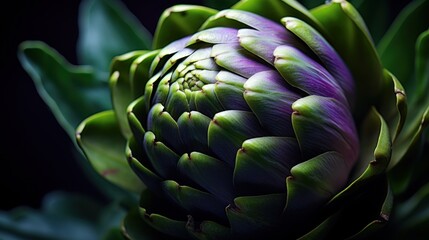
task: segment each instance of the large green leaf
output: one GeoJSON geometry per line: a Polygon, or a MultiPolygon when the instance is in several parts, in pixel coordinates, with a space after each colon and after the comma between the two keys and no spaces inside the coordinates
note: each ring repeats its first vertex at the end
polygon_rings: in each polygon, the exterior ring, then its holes
{"type": "Polygon", "coordinates": [[[76,66],[72,65],[57,52],[46,44],[38,41],[26,41],[19,46],[18,57],[23,67],[34,81],[37,90],[40,96],[50,108],[59,123],[73,140],[75,133],[75,129],[82,120],[91,115],[97,112],[111,108],[109,89],[107,81],[100,79],[91,67],[85,66],[76,66]]]}
{"type": "Polygon", "coordinates": [[[415,43],[420,33],[429,28],[429,17],[427,16],[429,11],[429,0],[416,0],[411,3],[405,8],[403,9],[379,43],[377,49],[383,64],[385,68],[392,72],[404,85],[405,89],[409,89],[408,84],[413,79],[414,73],[415,43]]]}
{"type": "Polygon", "coordinates": [[[37,210],[26,207],[19,207],[8,212],[0,212],[0,239],[17,240],[27,240],[29,239],[36,240],[83,239],[88,240],[99,240],[118,225],[126,213],[115,201],[107,205],[89,197],[75,193],[57,192],[50,192],[43,200],[41,208],[37,210]]]}
{"type": "Polygon", "coordinates": [[[119,1],[115,0],[84,0],[81,5],[79,15],[79,26],[80,34],[78,44],[78,56],[82,64],[87,64],[92,66],[98,70],[108,73],[111,59],[116,56],[134,50],[146,50],[151,48],[151,35],[140,23],[138,19],[119,1]]]}
{"type": "Polygon", "coordinates": [[[126,148],[126,141],[122,134],[117,120],[113,111],[111,110],[98,113],[88,118],[80,124],[76,131],[77,141],[79,145],[94,168],[98,173],[109,181],[127,190],[138,193],[143,189],[143,185],[136,175],[129,166],[125,152],[126,148]]]}

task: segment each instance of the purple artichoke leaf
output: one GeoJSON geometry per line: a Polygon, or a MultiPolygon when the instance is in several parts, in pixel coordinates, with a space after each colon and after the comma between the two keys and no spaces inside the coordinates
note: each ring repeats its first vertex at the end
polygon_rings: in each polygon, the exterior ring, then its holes
{"type": "Polygon", "coordinates": [[[371,107],[372,103],[377,102],[377,98],[380,94],[381,89],[384,88],[383,83],[383,75],[382,66],[374,45],[365,25],[359,14],[349,2],[337,0],[327,3],[311,10],[311,12],[318,20],[323,27],[322,34],[330,44],[337,52],[349,68],[353,77],[355,84],[355,95],[356,97],[355,102],[360,104],[355,106],[354,116],[357,121],[361,121],[365,116],[371,107]]]}
{"type": "Polygon", "coordinates": [[[256,116],[264,129],[271,135],[276,136],[287,136],[294,137],[295,135],[292,127],[291,126],[292,104],[301,97],[305,95],[298,90],[290,86],[280,75],[277,71],[271,70],[269,71],[259,72],[248,79],[244,86],[245,90],[244,95],[245,100],[256,116]]]}

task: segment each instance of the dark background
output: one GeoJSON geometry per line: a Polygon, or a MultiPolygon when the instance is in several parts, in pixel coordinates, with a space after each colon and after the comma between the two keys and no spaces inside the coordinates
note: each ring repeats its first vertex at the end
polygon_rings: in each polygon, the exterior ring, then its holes
{"type": "MultiPolygon", "coordinates": [[[[39,96],[33,82],[21,66],[16,56],[18,44],[25,40],[40,40],[45,42],[64,56],[70,63],[77,64],[75,46],[78,36],[77,14],[80,1],[30,0],[10,1],[7,7],[3,6],[0,22],[1,57],[0,62],[1,105],[0,112],[1,125],[0,142],[0,210],[7,210],[23,205],[34,207],[39,207],[44,194],[54,190],[61,190],[86,194],[98,198],[103,198],[100,193],[87,178],[73,156],[73,144],[64,131],[59,125],[46,105],[39,96]]],[[[199,3],[203,1],[182,1],[160,0],[156,1],[140,0],[125,0],[124,3],[131,11],[153,33],[158,19],[164,9],[174,4],[185,3],[199,3]]],[[[391,1],[393,10],[400,9],[407,1],[391,1]]]]}
{"type": "MultiPolygon", "coordinates": [[[[77,64],[75,46],[78,36],[78,21],[77,16],[80,1],[30,0],[10,1],[7,8],[3,6],[0,22],[1,59],[0,68],[1,79],[0,138],[0,210],[9,210],[18,206],[24,205],[36,208],[40,206],[41,200],[46,193],[55,190],[61,190],[86,194],[98,198],[104,198],[89,180],[73,156],[73,144],[64,131],[59,125],[48,107],[39,96],[33,82],[27,73],[22,68],[17,58],[18,44],[26,40],[42,40],[59,52],[71,63],[77,64]]],[[[123,2],[141,21],[146,28],[153,33],[158,19],[164,9],[172,5],[182,3],[200,3],[203,1],[181,1],[161,0],[157,1],[139,0],[127,0],[123,2]]]]}

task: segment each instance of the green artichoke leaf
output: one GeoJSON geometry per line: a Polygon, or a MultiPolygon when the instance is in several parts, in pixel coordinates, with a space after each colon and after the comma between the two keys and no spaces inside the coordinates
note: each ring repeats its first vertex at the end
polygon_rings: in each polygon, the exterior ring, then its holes
{"type": "Polygon", "coordinates": [[[127,110],[128,115],[128,122],[131,130],[133,134],[132,135],[136,138],[137,142],[142,142],[144,137],[145,131],[144,126],[146,126],[146,119],[147,113],[143,111],[145,106],[144,99],[143,97],[139,97],[139,98],[130,103],[127,110]]]}
{"type": "Polygon", "coordinates": [[[160,184],[162,180],[159,176],[154,173],[152,168],[145,167],[151,165],[148,159],[145,158],[146,154],[144,153],[144,149],[141,145],[142,141],[137,142],[137,141],[133,136],[127,141],[126,155],[128,159],[130,167],[132,168],[136,175],[140,178],[142,182],[144,182],[149,189],[160,189],[160,184]]]}
{"type": "Polygon", "coordinates": [[[220,219],[224,218],[225,212],[225,205],[222,204],[211,194],[189,186],[181,185],[175,181],[171,180],[167,180],[162,183],[162,190],[173,200],[179,205],[191,213],[210,213],[215,215],[220,219]]]}
{"type": "Polygon", "coordinates": [[[213,15],[217,13],[217,10],[202,6],[186,5],[178,5],[171,7],[164,11],[159,20],[156,29],[153,41],[153,48],[158,49],[164,47],[168,44],[176,40],[189,35],[195,33],[206,20],[208,18],[213,15]]]}
{"type": "Polygon", "coordinates": [[[153,228],[163,232],[168,235],[172,237],[180,238],[181,239],[185,239],[189,237],[189,234],[186,227],[188,220],[186,219],[182,220],[177,220],[155,213],[150,213],[144,208],[140,208],[139,213],[141,217],[145,222],[145,223],[149,225],[153,228]]]}
{"type": "MultiPolygon", "coordinates": [[[[362,201],[369,201],[373,204],[375,215],[364,211],[357,214],[363,213],[371,215],[368,223],[363,225],[362,229],[355,229],[353,235],[349,237],[347,230],[339,228],[337,224],[344,224],[349,225],[345,228],[355,228],[362,224],[365,220],[357,224],[349,224],[342,222],[337,222],[344,218],[353,218],[355,222],[362,217],[354,215],[356,214],[355,209],[362,209],[362,207],[366,207],[364,203],[360,201],[360,199],[354,202],[349,201],[347,206],[345,205],[329,216],[320,224],[303,236],[299,238],[299,240],[328,239],[345,239],[349,240],[366,239],[372,234],[386,225],[393,207],[393,194],[387,182],[384,180],[381,187],[385,187],[386,194],[382,195],[378,194],[381,192],[384,193],[383,189],[376,189],[377,193],[373,194],[367,194],[367,198],[362,201]],[[382,196],[382,202],[373,201],[375,195],[379,195],[382,196]],[[337,230],[333,229],[335,226],[337,230]]],[[[366,192],[375,191],[369,189],[366,192]]]]}
{"type": "MultiPolygon", "coordinates": [[[[239,236],[245,236],[253,239],[258,229],[262,229],[280,225],[281,223],[281,217],[286,199],[286,193],[279,193],[277,194],[271,194],[251,196],[243,196],[235,198],[234,203],[226,207],[226,213],[231,225],[231,230],[233,234],[237,234],[239,236]]],[[[268,238],[271,236],[263,236],[268,238]]]]}
{"type": "Polygon", "coordinates": [[[30,239],[40,240],[45,239],[84,239],[93,240],[102,239],[106,233],[116,228],[125,214],[124,209],[115,201],[105,205],[87,196],[74,193],[68,193],[60,191],[55,191],[47,194],[43,199],[40,209],[34,209],[26,207],[19,207],[7,212],[0,212],[0,238],[21,240],[30,239]]]}
{"type": "Polygon", "coordinates": [[[183,155],[179,160],[177,167],[180,173],[188,177],[209,192],[215,196],[226,205],[231,202],[232,202],[234,193],[232,182],[232,170],[223,162],[206,154],[197,152],[191,152],[193,153],[183,155]]]}
{"type": "Polygon", "coordinates": [[[349,240],[367,239],[368,238],[381,229],[388,223],[393,206],[394,202],[394,196],[388,182],[387,183],[387,192],[379,210],[380,210],[377,214],[375,219],[370,222],[363,228],[355,234],[354,235],[347,238],[349,240]]]}
{"type": "Polygon", "coordinates": [[[131,136],[131,130],[128,121],[128,113],[127,109],[130,103],[143,94],[144,85],[145,85],[149,78],[148,68],[156,55],[157,51],[150,52],[142,50],[144,51],[134,51],[115,57],[112,61],[110,70],[111,72],[109,85],[111,92],[113,108],[115,110],[116,116],[119,122],[123,136],[127,139],[131,136]]]}
{"type": "Polygon", "coordinates": [[[355,192],[363,186],[369,181],[375,177],[385,172],[388,166],[391,157],[392,139],[391,141],[390,131],[386,122],[377,110],[373,107],[364,120],[361,129],[360,136],[361,142],[366,144],[361,144],[360,156],[358,161],[349,180],[350,184],[331,199],[329,204],[335,204],[335,202],[346,197],[355,192]]]}
{"type": "Polygon", "coordinates": [[[151,227],[141,218],[140,211],[137,207],[129,211],[124,219],[122,223],[122,230],[123,234],[127,239],[131,240],[133,239],[150,240],[167,239],[166,236],[157,231],[151,227]]]}
{"type": "Polygon", "coordinates": [[[310,214],[332,197],[340,190],[346,179],[344,178],[348,170],[343,156],[336,152],[326,152],[299,164],[295,165],[291,170],[291,176],[286,178],[287,192],[287,200],[285,208],[285,214],[289,216],[295,216],[299,219],[310,214]],[[344,173],[339,177],[339,172],[344,173]],[[307,206],[314,206],[311,208],[307,206]]]}
{"type": "Polygon", "coordinates": [[[127,108],[130,103],[134,100],[133,92],[131,84],[132,84],[130,74],[130,67],[135,59],[145,54],[147,51],[134,51],[115,57],[112,61],[110,71],[111,71],[110,76],[109,82],[112,98],[112,102],[114,111],[118,120],[122,133],[125,139],[131,138],[131,130],[128,124],[127,113],[127,108]]]}
{"type": "Polygon", "coordinates": [[[415,57],[415,50],[414,52],[415,43],[419,35],[429,27],[429,19],[427,15],[429,7],[429,0],[417,0],[413,1],[402,10],[383,37],[377,46],[377,49],[384,67],[389,70],[403,83],[406,90],[410,89],[414,75],[415,57]],[[398,64],[398,59],[400,59],[400,64],[398,64]]]}
{"type": "Polygon", "coordinates": [[[132,171],[127,161],[126,154],[126,142],[121,133],[118,122],[113,111],[109,109],[109,111],[100,112],[84,120],[78,127],[76,131],[76,136],[77,142],[92,165],[96,172],[112,183],[129,191],[139,193],[144,187],[139,179],[132,171]]]}
{"type": "Polygon", "coordinates": [[[220,9],[225,9],[229,8],[234,4],[238,2],[240,0],[205,0],[204,3],[204,5],[212,8],[222,10],[220,9]]]}
{"type": "Polygon", "coordinates": [[[384,88],[381,94],[381,101],[376,104],[376,107],[387,123],[389,127],[393,143],[397,137],[400,133],[403,127],[406,120],[407,112],[408,108],[407,101],[407,96],[405,91],[401,83],[394,75],[385,69],[384,72],[384,81],[386,81],[385,85],[390,87],[384,88]]]}
{"type": "Polygon", "coordinates": [[[357,98],[356,102],[360,104],[355,107],[355,117],[360,121],[376,100],[379,95],[380,91],[383,87],[383,69],[370,35],[366,26],[358,12],[351,4],[346,1],[336,0],[320,6],[311,10],[311,12],[324,28],[327,39],[349,67],[355,80],[356,86],[356,94],[357,98]]]}
{"type": "Polygon", "coordinates": [[[290,17],[294,17],[302,20],[318,30],[321,30],[321,27],[317,19],[303,6],[298,2],[294,0],[268,0],[264,1],[254,0],[242,0],[230,8],[233,9],[248,11],[267,18],[279,23],[281,19],[286,16],[290,17]]]}
{"type": "Polygon", "coordinates": [[[83,64],[92,66],[99,71],[105,73],[109,73],[110,62],[112,58],[130,51],[141,49],[146,50],[151,48],[152,40],[152,36],[132,13],[126,7],[121,1],[113,0],[86,0],[81,3],[79,14],[79,37],[77,47],[79,60],[83,64]]]}
{"type": "Polygon", "coordinates": [[[196,228],[196,224],[192,222],[188,222],[187,227],[189,233],[197,239],[204,240],[226,239],[230,239],[231,237],[231,233],[230,228],[224,226],[217,223],[213,221],[205,220],[207,221],[202,221],[196,228]]]}
{"type": "Polygon", "coordinates": [[[75,129],[82,120],[97,112],[111,108],[109,93],[107,82],[100,78],[94,70],[94,69],[88,66],[78,66],[72,65],[57,52],[46,44],[38,41],[27,41],[22,43],[19,47],[18,57],[23,67],[32,78],[38,92],[41,97],[50,108],[58,122],[74,141],[75,135],[75,129]]]}

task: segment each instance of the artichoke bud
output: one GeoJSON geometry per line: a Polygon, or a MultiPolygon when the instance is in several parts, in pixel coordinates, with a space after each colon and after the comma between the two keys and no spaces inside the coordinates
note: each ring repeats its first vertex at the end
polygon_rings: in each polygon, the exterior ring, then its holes
{"type": "Polygon", "coordinates": [[[343,60],[317,30],[305,22],[293,17],[288,17],[276,22],[247,11],[229,9],[219,12],[208,19],[197,33],[172,42],[160,50],[151,63],[143,96],[133,102],[128,109],[130,116],[137,116],[138,125],[133,117],[129,123],[131,129],[138,129],[129,143],[131,166],[147,187],[146,194],[154,194],[162,206],[151,208],[151,204],[142,200],[143,218],[147,223],[166,235],[182,238],[205,236],[225,238],[233,237],[238,238],[276,234],[295,237],[302,235],[316,226],[314,221],[307,223],[305,219],[311,218],[318,219],[319,209],[346,186],[359,154],[359,140],[352,112],[355,97],[354,82],[351,74],[343,60]],[[178,227],[187,231],[170,231],[165,229],[178,227]],[[161,215],[164,222],[160,223],[155,219],[161,215]]]}

